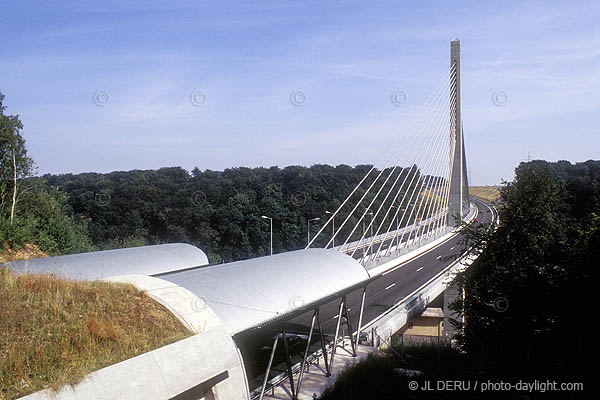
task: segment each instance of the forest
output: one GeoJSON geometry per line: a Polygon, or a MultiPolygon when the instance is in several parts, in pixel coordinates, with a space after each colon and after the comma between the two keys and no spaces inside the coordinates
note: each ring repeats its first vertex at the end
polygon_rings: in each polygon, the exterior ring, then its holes
{"type": "Polygon", "coordinates": [[[334,211],[371,166],[337,166],[317,165],[310,167],[292,166],[284,168],[235,168],[218,171],[194,169],[191,173],[179,167],[163,168],[156,170],[116,172],[104,174],[93,173],[54,175],[46,175],[40,178],[45,186],[66,194],[71,212],[86,222],[90,239],[96,248],[103,249],[174,242],[190,243],[204,250],[209,256],[211,262],[231,261],[265,255],[269,252],[270,234],[269,221],[260,217],[267,216],[273,219],[273,240],[274,252],[294,250],[307,246],[307,219],[321,218],[310,226],[313,235],[329,217],[324,211],[334,211]]]}

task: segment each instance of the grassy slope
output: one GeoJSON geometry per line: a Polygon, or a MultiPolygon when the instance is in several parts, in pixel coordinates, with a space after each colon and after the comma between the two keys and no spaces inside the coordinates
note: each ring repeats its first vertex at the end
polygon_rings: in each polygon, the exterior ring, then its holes
{"type": "Polygon", "coordinates": [[[43,252],[36,246],[32,244],[25,244],[22,248],[17,250],[9,248],[5,244],[0,251],[0,264],[12,261],[19,260],[48,257],[48,255],[43,252]]]}
{"type": "Polygon", "coordinates": [[[500,197],[500,186],[469,186],[469,193],[474,196],[478,197],[489,202],[493,202],[497,201],[500,197]]]}
{"type": "Polygon", "coordinates": [[[49,387],[56,389],[65,384],[78,382],[90,372],[182,339],[192,334],[164,307],[130,285],[99,282],[78,282],[65,280],[49,275],[16,275],[4,267],[0,267],[0,399],[13,399],[49,387]]]}

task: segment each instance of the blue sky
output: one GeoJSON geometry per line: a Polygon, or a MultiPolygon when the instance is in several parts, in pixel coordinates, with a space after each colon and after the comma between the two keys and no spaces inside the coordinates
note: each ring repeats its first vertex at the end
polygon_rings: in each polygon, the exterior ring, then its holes
{"type": "Polygon", "coordinates": [[[158,168],[178,165],[185,168],[218,169],[239,166],[251,166],[373,163],[446,73],[449,65],[449,41],[455,37],[461,39],[463,116],[469,168],[473,184],[493,184],[512,179],[514,167],[525,158],[578,161],[600,157],[600,2],[517,2],[375,1],[345,1],[275,0],[214,2],[192,1],[47,1],[0,1],[0,87],[10,114],[20,114],[31,157],[35,159],[40,174],[158,168]],[[395,106],[389,96],[399,89],[407,94],[406,104],[395,106]],[[506,105],[496,106],[491,99],[499,90],[507,95],[506,105]],[[303,105],[293,105],[289,97],[297,90],[305,94],[303,105]]]}

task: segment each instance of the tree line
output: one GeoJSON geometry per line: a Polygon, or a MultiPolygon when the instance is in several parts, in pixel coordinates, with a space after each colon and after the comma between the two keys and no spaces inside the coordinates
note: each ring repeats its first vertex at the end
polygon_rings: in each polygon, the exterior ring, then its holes
{"type": "Polygon", "coordinates": [[[41,178],[47,186],[56,188],[67,195],[69,207],[86,221],[91,240],[98,249],[173,242],[186,242],[197,246],[206,252],[212,262],[239,260],[268,254],[270,239],[269,221],[260,217],[267,216],[273,219],[273,244],[275,252],[294,250],[307,245],[307,219],[321,218],[310,227],[314,235],[328,216],[324,211],[334,211],[371,166],[338,166],[316,165],[311,167],[292,166],[284,168],[235,168],[217,171],[194,169],[191,173],[180,167],[114,172],[103,174],[94,173],[53,175],[46,175],[41,178]]]}

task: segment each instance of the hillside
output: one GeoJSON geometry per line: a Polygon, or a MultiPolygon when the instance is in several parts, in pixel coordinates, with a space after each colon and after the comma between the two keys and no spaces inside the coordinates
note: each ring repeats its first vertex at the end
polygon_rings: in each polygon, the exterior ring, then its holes
{"type": "Polygon", "coordinates": [[[470,195],[480,198],[489,202],[497,202],[500,198],[500,186],[470,186],[469,189],[470,195]]]}
{"type": "Polygon", "coordinates": [[[39,249],[36,245],[30,244],[25,244],[22,248],[18,249],[12,249],[5,245],[0,254],[0,264],[3,264],[7,262],[19,260],[24,260],[38,258],[48,257],[48,255],[39,249]]]}

